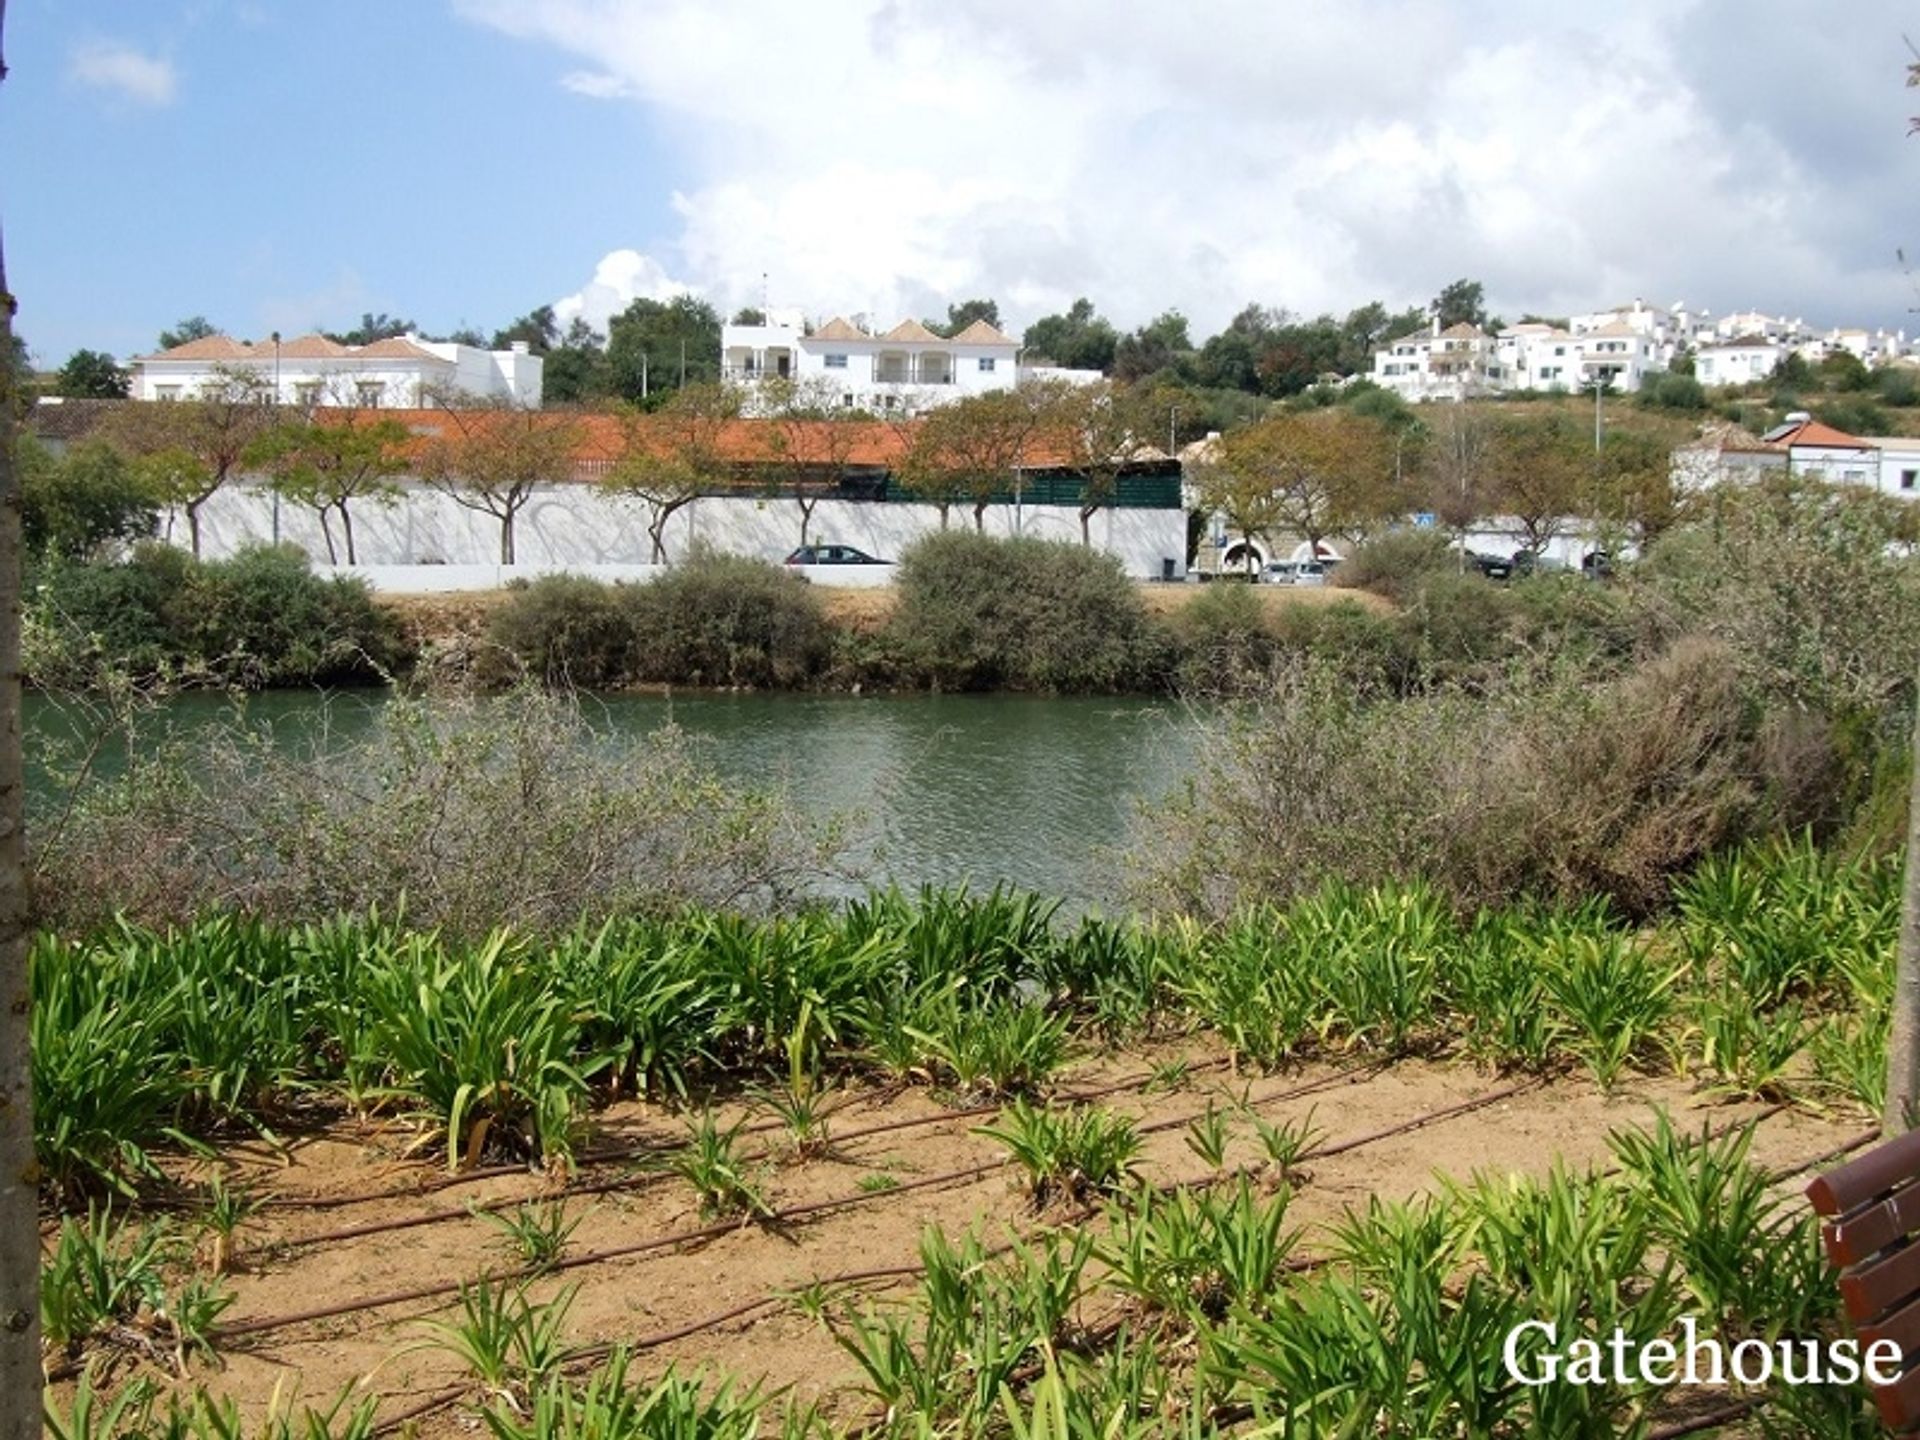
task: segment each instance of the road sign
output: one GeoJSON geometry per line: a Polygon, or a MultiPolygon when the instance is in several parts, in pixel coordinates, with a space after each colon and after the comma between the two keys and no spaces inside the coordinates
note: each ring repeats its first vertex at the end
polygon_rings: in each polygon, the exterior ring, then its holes
{"type": "Polygon", "coordinates": [[[1418,512],[1413,517],[1413,524],[1419,528],[1434,528],[1437,516],[1432,512],[1418,512]]]}

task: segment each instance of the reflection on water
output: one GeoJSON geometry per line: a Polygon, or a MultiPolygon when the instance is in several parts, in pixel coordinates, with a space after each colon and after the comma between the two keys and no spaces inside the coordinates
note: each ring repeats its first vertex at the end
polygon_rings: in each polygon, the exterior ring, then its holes
{"type": "MultiPolygon", "coordinates": [[[[799,811],[818,818],[852,812],[859,818],[853,861],[876,880],[902,884],[1010,884],[1064,899],[1074,909],[1113,900],[1120,875],[1119,852],[1130,839],[1137,814],[1171,794],[1191,755],[1195,727],[1184,711],[1170,702],[1127,698],[1066,699],[1013,696],[829,696],[746,694],[609,697],[588,702],[595,724],[640,734],[672,722],[698,740],[705,759],[724,776],[785,791],[799,811]]],[[[275,692],[248,701],[248,720],[272,726],[277,741],[295,745],[313,735],[322,705],[308,692],[275,692]]],[[[335,697],[327,707],[328,732],[337,740],[363,733],[383,700],[376,695],[335,697]]],[[[190,727],[231,711],[224,701],[197,695],[174,702],[169,717],[176,727],[190,727]]],[[[56,731],[59,720],[44,703],[29,704],[28,725],[56,731]]]]}

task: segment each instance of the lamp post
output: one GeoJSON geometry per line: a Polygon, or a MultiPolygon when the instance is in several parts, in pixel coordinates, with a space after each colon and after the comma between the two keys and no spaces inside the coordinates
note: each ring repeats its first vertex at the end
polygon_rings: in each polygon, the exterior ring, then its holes
{"type": "MultiPolygon", "coordinates": [[[[272,401],[277,428],[277,413],[281,398],[281,333],[277,329],[270,334],[274,347],[274,376],[272,401]]],[[[271,538],[274,546],[279,546],[281,535],[280,493],[276,485],[271,491],[271,538]]]]}
{"type": "Polygon", "coordinates": [[[1595,393],[1594,442],[1596,454],[1602,450],[1602,396],[1608,382],[1605,371],[1598,372],[1593,382],[1595,393]]]}

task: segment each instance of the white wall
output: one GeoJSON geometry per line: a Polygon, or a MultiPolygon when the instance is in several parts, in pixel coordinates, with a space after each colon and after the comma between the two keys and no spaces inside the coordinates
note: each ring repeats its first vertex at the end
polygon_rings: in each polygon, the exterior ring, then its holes
{"type": "MultiPolygon", "coordinates": [[[[647,506],[579,484],[540,486],[515,521],[516,558],[520,565],[574,569],[603,565],[644,565],[651,559],[647,506]]],[[[388,507],[365,501],[353,506],[357,558],[365,565],[496,566],[499,556],[499,522],[490,515],[466,508],[439,491],[409,486],[402,501],[388,507]]],[[[673,515],[664,534],[670,561],[682,558],[696,541],[724,551],[779,561],[800,544],[800,508],[792,499],[726,497],[701,499],[673,515]]],[[[201,508],[203,556],[227,556],[246,544],[269,542],[277,537],[305,549],[317,564],[327,562],[327,550],[316,514],[280,500],[263,487],[244,482],[221,490],[201,508]]],[[[913,539],[940,529],[937,508],[925,504],[823,500],[814,508],[808,541],[851,545],[882,559],[895,560],[913,539]]],[[[1129,575],[1158,579],[1164,558],[1174,559],[1176,575],[1184,574],[1185,516],[1182,510],[1107,509],[1092,517],[1092,544],[1117,556],[1129,575]]],[[[988,534],[1080,541],[1078,511],[1073,506],[991,506],[984,519],[988,534]]],[[[183,516],[167,516],[167,538],[184,545],[188,531],[183,516]]],[[[952,529],[972,526],[971,509],[956,506],[949,514],[952,529]]],[[[341,559],[345,556],[337,517],[332,521],[341,559]]]]}

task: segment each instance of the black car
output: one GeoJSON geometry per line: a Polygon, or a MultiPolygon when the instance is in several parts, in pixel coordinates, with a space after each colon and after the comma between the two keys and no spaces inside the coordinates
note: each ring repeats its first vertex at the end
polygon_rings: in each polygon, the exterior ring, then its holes
{"type": "Polygon", "coordinates": [[[784,563],[791,566],[816,565],[882,565],[892,563],[872,556],[853,547],[841,545],[810,545],[797,548],[787,556],[784,563]]]}
{"type": "Polygon", "coordinates": [[[1475,552],[1471,552],[1468,557],[1469,563],[1489,580],[1506,580],[1512,576],[1514,567],[1511,561],[1503,557],[1475,552]]]}

